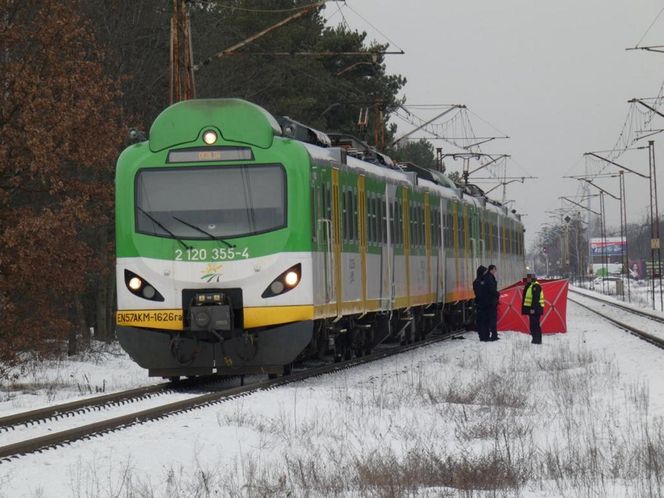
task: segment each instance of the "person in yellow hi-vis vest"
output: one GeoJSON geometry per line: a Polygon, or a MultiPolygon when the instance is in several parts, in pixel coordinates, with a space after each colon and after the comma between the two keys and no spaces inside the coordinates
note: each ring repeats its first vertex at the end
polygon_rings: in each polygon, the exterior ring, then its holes
{"type": "Polygon", "coordinates": [[[529,315],[530,329],[533,344],[542,344],[542,335],[540,323],[540,318],[544,311],[545,300],[543,291],[541,285],[537,280],[535,274],[527,274],[522,309],[522,313],[529,315]]]}

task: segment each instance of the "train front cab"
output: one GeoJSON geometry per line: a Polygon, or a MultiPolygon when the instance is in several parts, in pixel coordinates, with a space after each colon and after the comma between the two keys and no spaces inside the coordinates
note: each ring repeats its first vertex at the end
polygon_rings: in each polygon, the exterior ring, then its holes
{"type": "Polygon", "coordinates": [[[258,372],[277,373],[289,365],[311,340],[313,312],[311,301],[312,274],[307,212],[297,207],[308,204],[308,157],[305,150],[274,136],[274,130],[263,112],[253,113],[256,127],[265,131],[262,137],[234,136],[233,119],[248,119],[253,107],[243,102],[240,118],[230,109],[216,116],[208,111],[197,113],[184,103],[168,108],[153,124],[149,142],[128,149],[119,159],[116,180],[118,193],[116,207],[118,243],[117,273],[118,291],[117,336],[122,346],[138,364],[149,370],[149,375],[167,377],[202,375],[214,373],[237,374],[258,372]],[[189,134],[191,125],[199,131],[186,143],[180,133],[189,134]],[[212,131],[218,136],[215,142],[205,135],[212,131]],[[186,118],[187,124],[178,135],[178,128],[186,118]],[[164,140],[164,126],[172,136],[164,140]]]}

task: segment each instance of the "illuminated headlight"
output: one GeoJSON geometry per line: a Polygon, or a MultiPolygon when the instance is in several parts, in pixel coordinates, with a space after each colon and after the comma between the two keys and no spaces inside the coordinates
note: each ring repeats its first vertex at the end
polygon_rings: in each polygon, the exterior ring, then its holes
{"type": "Polygon", "coordinates": [[[129,280],[128,285],[128,286],[131,290],[135,291],[138,291],[141,287],[143,283],[141,279],[137,277],[133,277],[129,280]]]}
{"type": "Polygon", "coordinates": [[[299,275],[297,272],[293,271],[288,271],[284,277],[284,281],[287,286],[292,288],[293,287],[298,284],[299,279],[299,275]]]}
{"type": "Polygon", "coordinates": [[[203,140],[206,144],[211,145],[217,142],[218,137],[217,133],[213,130],[208,130],[204,132],[203,136],[203,140]]]}
{"type": "Polygon", "coordinates": [[[274,280],[265,290],[260,297],[267,298],[277,296],[289,291],[298,285],[301,279],[301,273],[302,271],[301,264],[298,263],[285,271],[274,280]]]}

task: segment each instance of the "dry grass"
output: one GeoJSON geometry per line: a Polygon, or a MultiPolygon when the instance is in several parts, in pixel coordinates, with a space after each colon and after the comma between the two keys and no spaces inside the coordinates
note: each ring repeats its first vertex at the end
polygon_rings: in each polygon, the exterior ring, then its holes
{"type": "MultiPolygon", "coordinates": [[[[198,462],[185,468],[174,467],[158,478],[146,479],[128,465],[116,469],[115,496],[163,497],[217,496],[240,497],[390,497],[425,496],[470,498],[531,495],[599,497],[609,495],[633,498],[664,498],[664,421],[650,415],[649,387],[642,382],[630,383],[621,379],[615,359],[591,351],[582,345],[571,349],[568,339],[538,351],[516,340],[508,344],[500,362],[487,372],[487,350],[475,350],[455,358],[441,353],[429,359],[424,351],[409,362],[386,366],[382,373],[357,382],[358,374],[346,372],[314,388],[316,404],[304,403],[304,390],[296,387],[279,390],[279,407],[263,411],[260,400],[240,399],[217,410],[219,430],[233,426],[253,436],[252,450],[219,462],[198,462]]],[[[75,497],[97,496],[98,487],[87,487],[75,497]]]]}

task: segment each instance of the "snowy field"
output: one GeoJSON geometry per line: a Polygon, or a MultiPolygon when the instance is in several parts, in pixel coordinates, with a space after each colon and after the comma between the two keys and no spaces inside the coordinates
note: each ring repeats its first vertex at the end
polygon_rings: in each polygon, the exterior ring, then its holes
{"type": "MultiPolygon", "coordinates": [[[[263,392],[44,452],[0,464],[0,497],[188,497],[195,496],[486,497],[664,497],[664,385],[661,350],[621,331],[570,302],[568,312],[569,333],[544,337],[543,346],[532,346],[528,335],[507,332],[498,343],[479,343],[476,335],[423,348],[369,365],[263,392]]],[[[3,387],[1,409],[9,412],[106,387],[107,391],[146,383],[143,373],[115,351],[99,360],[57,364],[57,375],[31,374],[19,379],[23,389],[3,387]],[[55,388],[45,387],[53,380],[59,381],[55,388]]]]}

